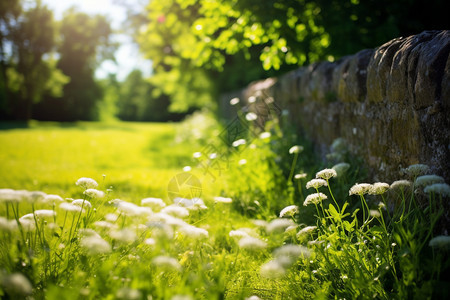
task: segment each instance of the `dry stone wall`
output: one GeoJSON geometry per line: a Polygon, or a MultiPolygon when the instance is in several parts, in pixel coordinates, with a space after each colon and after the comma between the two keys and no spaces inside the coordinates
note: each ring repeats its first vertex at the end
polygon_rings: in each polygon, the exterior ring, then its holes
{"type": "Polygon", "coordinates": [[[343,138],[350,152],[366,161],[372,180],[398,180],[402,168],[415,163],[424,163],[429,165],[435,173],[444,177],[448,183],[450,178],[450,30],[443,31],[426,31],[416,35],[394,39],[376,49],[367,49],[333,62],[323,62],[297,69],[278,78],[271,78],[251,84],[243,90],[223,97],[221,105],[224,113],[228,111],[227,106],[230,98],[236,96],[245,101],[251,96],[262,98],[272,97],[280,108],[289,110],[290,122],[296,126],[301,133],[309,137],[323,154],[329,153],[329,147],[336,138],[343,138]]]}

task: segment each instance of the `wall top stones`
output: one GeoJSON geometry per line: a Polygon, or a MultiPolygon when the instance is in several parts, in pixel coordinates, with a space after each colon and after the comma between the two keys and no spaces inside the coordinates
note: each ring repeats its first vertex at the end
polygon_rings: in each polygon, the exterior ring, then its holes
{"type": "Polygon", "coordinates": [[[273,97],[279,107],[289,109],[291,123],[312,140],[323,154],[327,153],[332,142],[338,138],[344,138],[350,152],[362,158],[367,162],[372,180],[398,180],[401,169],[415,163],[428,164],[434,172],[450,181],[450,30],[426,31],[413,36],[396,38],[375,49],[367,49],[333,62],[321,62],[292,71],[278,78],[271,78],[253,83],[241,91],[223,97],[221,106],[226,113],[225,105],[231,97],[237,96],[244,100],[252,96],[273,97]]]}

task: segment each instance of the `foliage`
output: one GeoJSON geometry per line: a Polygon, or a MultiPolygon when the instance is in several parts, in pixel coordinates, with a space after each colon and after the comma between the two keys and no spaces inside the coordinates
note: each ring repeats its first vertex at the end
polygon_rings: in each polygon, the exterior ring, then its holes
{"type": "MultiPolygon", "coordinates": [[[[226,159],[219,151],[227,151],[226,147],[208,136],[222,131],[210,118],[197,113],[186,125],[196,128],[195,124],[210,124],[187,140],[176,139],[176,131],[182,134],[185,124],[144,124],[118,123],[114,125],[79,123],[71,127],[61,127],[56,123],[31,123],[31,128],[0,131],[0,141],[7,147],[0,153],[9,164],[0,169],[0,186],[15,188],[0,190],[0,293],[3,297],[18,298],[32,295],[36,299],[73,299],[86,298],[137,299],[182,297],[216,299],[244,299],[253,295],[264,299],[359,298],[448,298],[448,237],[437,236],[436,225],[443,213],[442,203],[449,195],[432,192],[419,196],[423,189],[416,180],[417,174],[410,178],[416,185],[394,184],[388,189],[369,195],[353,186],[348,192],[347,183],[354,184],[351,169],[334,174],[327,168],[315,176],[326,178],[327,186],[317,187],[313,191],[322,193],[329,198],[306,206],[301,205],[304,198],[292,184],[291,172],[281,172],[274,162],[280,162],[273,148],[284,134],[274,123],[247,144],[237,143],[230,157],[235,161],[213,181],[192,152],[213,145],[218,152],[208,159],[226,159]],[[186,164],[192,165],[190,173],[201,179],[203,189],[202,200],[184,199],[175,207],[166,193],[167,183],[186,164]],[[160,197],[169,209],[160,206],[146,207],[139,200],[149,196],[160,197]],[[26,192],[24,188],[32,191],[37,189],[62,196],[54,204],[38,192],[26,192]],[[74,201],[82,206],[85,211],[69,213],[66,209],[74,201]],[[89,175],[99,183],[96,187],[89,178],[75,179],[89,175]],[[167,215],[187,210],[188,216],[167,215]],[[36,157],[30,157],[31,148],[35,149],[36,157]],[[235,198],[226,198],[236,190],[235,198]],[[246,163],[237,164],[237,160],[245,159],[246,163]],[[430,202],[418,201],[422,196],[430,202]],[[198,144],[194,137],[202,137],[198,144]]],[[[283,149],[294,171],[305,171],[301,157],[310,155],[298,146],[283,149]]]]}
{"type": "Polygon", "coordinates": [[[228,0],[222,1],[212,0],[165,0],[163,1],[149,1],[146,27],[142,26],[145,17],[140,18],[138,39],[142,50],[154,63],[154,84],[164,93],[171,96],[173,109],[184,110],[189,106],[213,106],[214,92],[228,91],[243,87],[251,81],[277,75],[302,65],[313,63],[322,60],[335,60],[345,55],[352,54],[364,48],[372,48],[400,35],[414,34],[426,29],[435,28],[445,28],[446,16],[439,7],[444,6],[444,0],[425,4],[420,1],[370,1],[274,0],[266,1],[244,0],[228,0]],[[423,9],[425,14],[416,14],[423,9]],[[425,17],[433,14],[432,18],[425,17]]]}
{"type": "Polygon", "coordinates": [[[39,0],[34,1],[8,1],[0,7],[0,67],[1,71],[0,106],[2,118],[9,119],[28,120],[32,117],[40,119],[69,120],[82,120],[98,118],[98,103],[102,98],[103,91],[94,78],[94,72],[99,63],[106,59],[113,59],[114,44],[108,40],[112,32],[109,24],[104,16],[91,16],[71,10],[66,13],[64,19],[60,25],[53,20],[53,13],[39,0]]]}
{"type": "Polygon", "coordinates": [[[98,118],[97,103],[103,98],[103,93],[101,88],[94,78],[95,69],[102,60],[107,59],[113,59],[113,52],[116,46],[109,39],[112,31],[108,22],[105,17],[100,15],[92,16],[71,9],[66,12],[62,21],[60,31],[62,40],[59,52],[61,56],[58,66],[65,75],[69,76],[71,80],[64,88],[64,109],[69,120],[92,120],[98,118]]]}
{"type": "Polygon", "coordinates": [[[25,11],[20,10],[19,2],[14,2],[10,7],[2,8],[2,25],[1,44],[2,62],[1,66],[4,83],[2,88],[3,100],[2,106],[11,110],[8,114],[12,114],[21,119],[30,119],[32,104],[40,101],[44,94],[56,95],[61,94],[61,87],[70,80],[56,68],[56,63],[51,54],[54,50],[55,44],[55,31],[52,12],[39,1],[25,11]],[[8,46],[12,48],[8,51],[4,48],[8,46]]]}

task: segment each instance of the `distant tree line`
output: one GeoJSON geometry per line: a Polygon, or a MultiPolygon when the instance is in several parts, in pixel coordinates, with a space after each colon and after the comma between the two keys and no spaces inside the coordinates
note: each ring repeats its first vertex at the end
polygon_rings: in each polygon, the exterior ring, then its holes
{"type": "Polygon", "coordinates": [[[94,77],[96,68],[106,59],[114,60],[114,55],[117,45],[111,41],[112,29],[106,17],[101,15],[89,15],[72,8],[65,12],[62,20],[58,22],[54,20],[52,11],[42,4],[40,0],[32,1],[8,0],[0,2],[0,120],[27,120],[31,119],[64,121],[93,120],[112,118],[134,121],[160,121],[180,119],[183,115],[166,112],[170,102],[167,95],[152,96],[152,85],[144,79],[142,73],[138,71],[132,72],[124,82],[118,82],[112,74],[109,79],[99,80],[94,77]]]}

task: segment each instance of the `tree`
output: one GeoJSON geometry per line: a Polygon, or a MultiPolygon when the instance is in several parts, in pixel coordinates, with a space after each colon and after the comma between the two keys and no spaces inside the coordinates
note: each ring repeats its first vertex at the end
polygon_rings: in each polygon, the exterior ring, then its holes
{"type": "Polygon", "coordinates": [[[422,0],[405,0],[395,1],[385,0],[369,1],[349,0],[208,0],[151,0],[148,6],[148,24],[144,30],[140,30],[139,42],[142,50],[153,62],[155,75],[153,81],[155,85],[161,92],[171,96],[172,106],[181,110],[191,106],[213,106],[214,93],[224,85],[231,89],[240,87],[229,84],[230,80],[236,84],[245,82],[282,73],[293,68],[323,60],[333,61],[344,55],[351,54],[364,48],[373,48],[397,36],[417,33],[423,30],[445,28],[448,17],[442,8],[446,3],[442,0],[426,3],[422,0]],[[242,71],[243,63],[247,67],[242,71]],[[232,77],[223,77],[224,73],[232,77]],[[266,72],[262,72],[261,66],[266,72]]]}
{"type": "Polygon", "coordinates": [[[170,102],[167,96],[156,94],[154,93],[155,89],[149,81],[144,78],[142,72],[139,70],[133,70],[121,84],[119,90],[117,104],[118,112],[117,116],[122,120],[129,121],[160,121],[177,120],[185,115],[169,114],[168,109],[170,102]]]}
{"type": "Polygon", "coordinates": [[[15,22],[14,22],[22,12],[19,0],[12,0],[7,2],[5,1],[0,2],[0,113],[1,111],[0,117],[4,118],[11,113],[9,105],[10,100],[10,96],[8,83],[7,70],[10,63],[10,55],[7,54],[6,46],[10,43],[10,35],[15,22]]]}
{"type": "Polygon", "coordinates": [[[52,12],[38,0],[25,11],[20,10],[20,1],[12,1],[12,5],[9,9],[1,6],[2,31],[1,38],[1,65],[4,82],[2,87],[4,98],[4,104],[9,107],[16,119],[29,120],[32,115],[32,104],[40,101],[45,93],[56,95],[61,93],[61,87],[69,80],[57,70],[55,60],[52,55],[55,47],[55,29],[52,12]],[[10,46],[9,51],[5,51],[6,44],[10,46]]]}
{"type": "Polygon", "coordinates": [[[78,12],[73,8],[66,12],[62,21],[60,32],[62,41],[59,51],[61,57],[58,66],[66,76],[70,77],[71,81],[64,87],[64,107],[66,116],[68,120],[93,120],[98,118],[98,103],[102,99],[103,95],[102,89],[99,83],[95,80],[94,75],[95,70],[101,61],[108,59],[115,60],[113,55],[116,45],[110,41],[112,31],[109,23],[105,17],[100,15],[90,16],[87,14],[78,12]]]}

